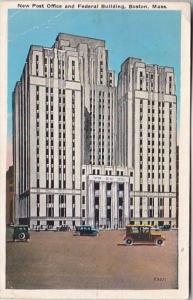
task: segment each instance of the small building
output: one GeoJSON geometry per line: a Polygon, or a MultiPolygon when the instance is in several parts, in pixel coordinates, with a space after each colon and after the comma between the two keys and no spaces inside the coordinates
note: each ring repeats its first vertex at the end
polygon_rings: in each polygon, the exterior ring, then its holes
{"type": "Polygon", "coordinates": [[[13,166],[10,166],[6,173],[6,224],[8,225],[12,223],[13,223],[13,209],[14,205],[13,201],[14,191],[14,183],[13,170],[13,166]]]}

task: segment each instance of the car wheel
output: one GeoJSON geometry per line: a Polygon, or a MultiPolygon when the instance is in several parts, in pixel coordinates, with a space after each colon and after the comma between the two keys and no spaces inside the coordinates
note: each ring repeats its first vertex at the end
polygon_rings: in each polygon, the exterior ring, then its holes
{"type": "Polygon", "coordinates": [[[26,239],[25,238],[25,233],[20,233],[19,235],[19,239],[22,240],[26,239]]]}
{"type": "Polygon", "coordinates": [[[162,239],[157,239],[156,241],[156,245],[161,246],[165,245],[164,244],[164,240],[162,239]]]}
{"type": "Polygon", "coordinates": [[[127,239],[126,242],[126,244],[130,246],[133,245],[133,240],[131,239],[127,239]]]}

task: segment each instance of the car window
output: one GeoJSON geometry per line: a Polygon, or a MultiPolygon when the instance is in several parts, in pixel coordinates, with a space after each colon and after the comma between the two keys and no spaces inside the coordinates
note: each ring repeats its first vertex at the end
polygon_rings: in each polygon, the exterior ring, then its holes
{"type": "Polygon", "coordinates": [[[140,227],[132,227],[132,231],[130,232],[135,233],[139,233],[140,231],[140,227]]]}
{"type": "Polygon", "coordinates": [[[143,228],[142,229],[142,233],[149,233],[149,227],[145,227],[143,228]]]}

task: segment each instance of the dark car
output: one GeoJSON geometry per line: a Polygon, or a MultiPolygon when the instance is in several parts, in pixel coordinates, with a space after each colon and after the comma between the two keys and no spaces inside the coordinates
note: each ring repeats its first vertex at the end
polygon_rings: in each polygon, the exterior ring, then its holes
{"type": "Polygon", "coordinates": [[[124,238],[124,242],[126,245],[141,244],[151,244],[155,245],[162,246],[164,245],[165,239],[161,234],[156,234],[151,232],[151,226],[149,225],[127,225],[126,228],[126,234],[124,238]]]}
{"type": "Polygon", "coordinates": [[[18,226],[14,226],[13,239],[13,241],[19,240],[20,241],[24,241],[28,242],[30,239],[30,235],[28,231],[28,226],[26,225],[16,225],[18,226]]]}
{"type": "Polygon", "coordinates": [[[165,224],[166,225],[161,225],[156,228],[155,230],[158,231],[166,231],[171,230],[171,225],[165,224]]]}
{"type": "Polygon", "coordinates": [[[157,230],[163,231],[167,231],[171,230],[171,226],[167,224],[159,226],[157,230]]]}
{"type": "Polygon", "coordinates": [[[74,235],[79,236],[97,236],[99,232],[98,230],[89,225],[79,225],[81,226],[76,226],[76,231],[75,229],[74,235]]]}
{"type": "Polygon", "coordinates": [[[56,231],[70,231],[70,226],[65,224],[57,227],[56,226],[56,231]]]}

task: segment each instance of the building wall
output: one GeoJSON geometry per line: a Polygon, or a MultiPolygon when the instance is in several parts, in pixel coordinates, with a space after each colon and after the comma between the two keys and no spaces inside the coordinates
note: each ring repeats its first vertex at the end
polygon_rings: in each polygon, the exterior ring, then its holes
{"type": "Polygon", "coordinates": [[[130,198],[133,193],[133,170],[126,167],[121,167],[99,166],[83,165],[82,170],[82,221],[83,223],[92,225],[96,227],[109,228],[121,228],[130,223],[130,212],[129,208],[130,204],[130,198]]]}
{"type": "Polygon", "coordinates": [[[165,67],[161,67],[154,65],[147,65],[140,60],[129,58],[122,64],[118,82],[118,133],[119,141],[117,151],[117,164],[134,168],[135,172],[135,208],[133,209],[134,221],[139,221],[143,222],[147,215],[150,221],[162,223],[163,219],[173,225],[176,225],[175,211],[176,209],[176,102],[174,72],[172,68],[165,67]],[[155,218],[148,216],[143,208],[147,200],[155,203],[155,218]],[[157,210],[162,210],[162,206],[159,201],[163,201],[163,212],[158,214],[157,210]],[[140,209],[140,200],[143,206],[140,209]],[[168,205],[169,198],[172,203],[168,205]],[[162,219],[158,217],[163,215],[162,219]]]}
{"type": "Polygon", "coordinates": [[[52,48],[36,46],[31,46],[20,81],[16,85],[13,95],[13,108],[14,114],[13,123],[15,207],[15,222],[28,223],[32,226],[43,225],[55,226],[65,222],[71,226],[77,225],[83,222],[97,226],[120,227],[129,222],[141,223],[148,222],[155,224],[167,223],[176,224],[176,104],[174,72],[172,68],[153,65],[147,65],[140,59],[128,58],[121,66],[117,85],[114,71],[108,69],[108,52],[105,47],[105,42],[101,40],[64,34],[59,34],[52,48]],[[124,206],[119,204],[119,184],[122,180],[124,188],[124,206]],[[111,182],[111,205],[107,204],[107,188],[111,182]],[[95,204],[95,193],[100,193],[99,204],[95,204]],[[100,183],[97,191],[95,190],[97,179],[100,183]],[[127,192],[132,181],[132,191],[127,192]],[[112,172],[112,178],[106,172],[112,172]],[[83,175],[82,166],[86,167],[83,175]],[[121,173],[117,175],[119,167],[121,173]],[[134,176],[129,176],[132,171],[134,176]],[[83,190],[83,181],[85,185],[83,190]]]}
{"type": "Polygon", "coordinates": [[[37,218],[46,219],[51,224],[53,220],[59,223],[58,207],[64,207],[62,214],[71,225],[80,222],[80,201],[81,163],[106,164],[113,164],[114,135],[113,130],[113,107],[115,99],[115,79],[114,72],[108,70],[108,54],[103,41],[60,34],[52,48],[45,48],[37,46],[31,46],[20,81],[16,86],[13,97],[14,113],[14,162],[16,166],[15,180],[16,184],[15,202],[16,216],[16,222],[30,222],[32,226],[40,222],[37,218]],[[89,134],[84,135],[89,124],[89,134]],[[20,132],[18,138],[16,132],[20,132]]]}

